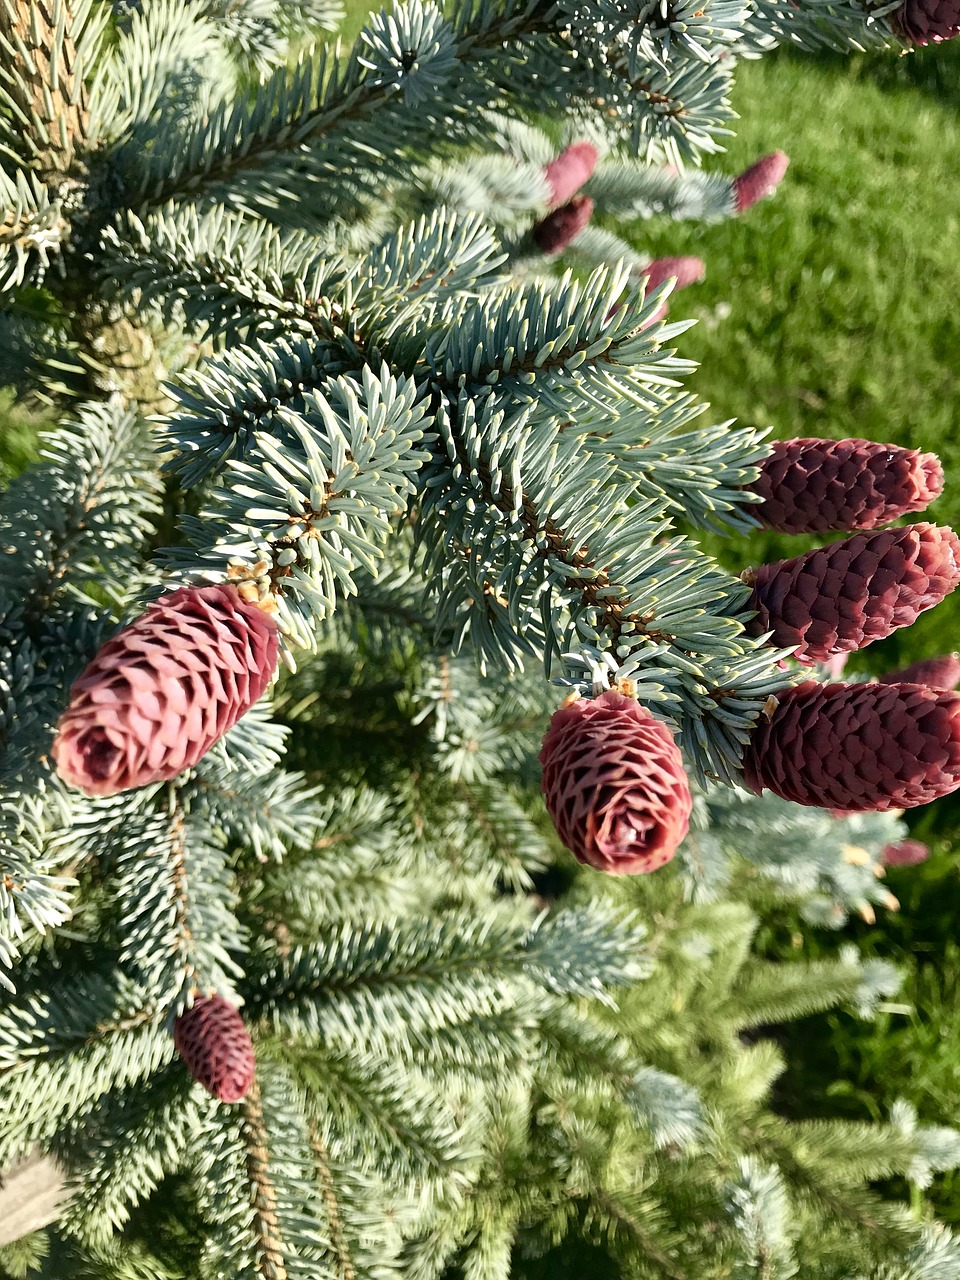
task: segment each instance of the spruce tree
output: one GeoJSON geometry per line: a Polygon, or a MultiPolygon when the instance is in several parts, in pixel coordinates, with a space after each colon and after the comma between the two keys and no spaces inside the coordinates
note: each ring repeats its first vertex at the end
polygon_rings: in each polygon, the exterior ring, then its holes
{"type": "Polygon", "coordinates": [[[956,536],[927,522],[882,527],[924,509],[943,483],[937,460],[915,451],[798,441],[785,451],[730,423],[702,427],[667,311],[671,290],[700,276],[697,259],[649,260],[614,229],[628,219],[743,217],[785,174],[781,151],[732,176],[717,170],[737,63],[782,44],[897,47],[956,34],[950,5],[767,2],[634,6],[616,1],[473,0],[444,9],[414,0],[370,18],[350,50],[322,40],[340,14],[328,3],[0,0],[3,377],[57,412],[39,461],[11,481],[0,503],[5,552],[0,590],[0,1081],[0,1170],[43,1153],[67,1179],[56,1237],[6,1254],[11,1274],[51,1247],[48,1275],[489,1278],[555,1265],[551,1250],[571,1235],[609,1270],[636,1277],[960,1277],[960,1243],[877,1196],[868,1183],[899,1173],[919,1187],[960,1160],[960,1137],[896,1108],[885,1125],[788,1124],[769,1105],[781,1058],[763,1027],[841,1003],[865,1015],[896,991],[896,974],[852,954],[809,968],[770,966],[749,954],[760,899],[789,897],[818,925],[897,906],[882,885],[883,851],[906,835],[897,813],[960,786],[960,694],[922,682],[836,683],[828,665],[929,609],[957,584],[956,536]],[[697,530],[804,529],[850,532],[827,550],[730,576],[698,547],[697,530]]]}

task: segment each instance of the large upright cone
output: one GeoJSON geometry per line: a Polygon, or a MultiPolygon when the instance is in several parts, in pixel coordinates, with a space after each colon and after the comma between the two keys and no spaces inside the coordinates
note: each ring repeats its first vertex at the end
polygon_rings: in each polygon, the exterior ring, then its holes
{"type": "Polygon", "coordinates": [[[795,647],[794,658],[803,663],[823,662],[837,654],[857,650],[913,623],[922,612],[936,605],[960,583],[960,540],[951,529],[920,522],[914,525],[859,534],[788,560],[763,565],[743,576],[753,587],[752,603],[758,615],[751,625],[755,633],[772,632],[771,643],[784,648],[795,647]]]}
{"type": "Polygon", "coordinates": [[[928,803],[960,788],[960,694],[909,684],[822,684],[809,680],[784,692],[770,718],[761,718],[749,742],[744,761],[745,784],[759,795],[766,788],[795,803],[849,812],[878,811],[909,808],[928,803]]]}
{"type": "Polygon", "coordinates": [[[838,440],[801,438],[774,442],[768,457],[760,464],[760,476],[746,488],[763,498],[763,502],[749,510],[765,527],[792,534],[873,529],[911,513],[920,512],[943,491],[943,470],[936,455],[856,438],[838,440]]]}

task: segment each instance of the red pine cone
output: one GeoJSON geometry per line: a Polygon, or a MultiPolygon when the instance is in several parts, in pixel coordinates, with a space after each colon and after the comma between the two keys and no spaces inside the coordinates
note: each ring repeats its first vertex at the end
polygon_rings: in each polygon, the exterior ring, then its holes
{"type": "Polygon", "coordinates": [[[955,689],[960,682],[960,655],[953,653],[947,655],[919,661],[904,668],[879,677],[880,683],[914,683],[927,686],[934,689],[949,690],[955,689]]]}
{"type": "Polygon", "coordinates": [[[278,656],[278,628],[258,606],[245,602],[232,586],[184,587],[159,598],[138,618],[105,644],[72,686],[69,704],[61,717],[51,751],[62,779],[92,795],[106,796],[169,778],[192,766],[256,703],[273,676],[278,656]]]}
{"type": "Polygon", "coordinates": [[[873,529],[908,514],[921,511],[942,492],[944,479],[941,465],[936,455],[861,439],[834,440],[805,438],[774,442],[770,455],[761,463],[759,479],[746,487],[764,500],[750,511],[768,528],[790,534],[873,529]]]}
{"type": "Polygon", "coordinates": [[[609,689],[595,698],[582,698],[561,707],[554,713],[539,756],[543,770],[541,787],[549,813],[561,840],[581,862],[612,874],[634,874],[652,871],[670,861],[687,831],[692,802],[679,751],[668,728],[633,699],[609,689]]]}
{"type": "Polygon", "coordinates": [[[960,0],[905,0],[904,4],[892,15],[892,24],[895,30],[912,44],[923,46],[931,42],[938,43],[954,38],[960,33],[960,0]]]}
{"type": "Polygon", "coordinates": [[[566,204],[571,198],[593,174],[598,158],[597,150],[590,142],[580,141],[569,146],[544,168],[544,175],[551,192],[550,207],[554,208],[566,204]]]}
{"type": "Polygon", "coordinates": [[[759,795],[765,787],[792,802],[847,812],[880,811],[913,807],[934,801],[960,787],[960,695],[911,684],[823,684],[809,680],[778,695],[778,705],[769,719],[761,719],[753,733],[744,758],[745,785],[759,795]]]}
{"type": "Polygon", "coordinates": [[[220,995],[209,997],[197,995],[191,1008],[176,1018],[174,1025],[174,1043],[191,1076],[215,1097],[224,1102],[233,1103],[244,1097],[253,1082],[255,1071],[255,1060],[253,1046],[240,1012],[220,995]]]}
{"type": "Polygon", "coordinates": [[[532,227],[532,235],[537,246],[546,254],[556,254],[565,249],[588,224],[592,215],[593,201],[586,195],[576,195],[570,201],[549,213],[532,227]]]}
{"type": "Polygon", "coordinates": [[[742,213],[763,198],[773,194],[785,174],[789,164],[789,157],[782,151],[778,150],[761,158],[734,179],[733,190],[737,213],[742,213]]]}
{"type": "Polygon", "coordinates": [[[924,523],[855,535],[850,538],[787,560],[764,565],[743,575],[753,588],[752,603],[758,614],[751,627],[755,634],[772,631],[771,644],[785,648],[796,647],[794,657],[803,664],[826,660],[837,653],[857,650],[913,623],[921,613],[937,604],[960,583],[960,540],[952,530],[924,523]]]}
{"type": "Polygon", "coordinates": [[[902,841],[885,845],[880,854],[880,862],[889,866],[899,866],[916,865],[926,860],[929,856],[929,848],[920,841],[908,838],[902,841]]]}
{"type": "Polygon", "coordinates": [[[669,279],[675,279],[675,290],[683,289],[704,279],[705,273],[705,264],[698,256],[682,256],[666,257],[654,260],[639,269],[639,274],[645,278],[645,291],[647,295],[669,279]]]}

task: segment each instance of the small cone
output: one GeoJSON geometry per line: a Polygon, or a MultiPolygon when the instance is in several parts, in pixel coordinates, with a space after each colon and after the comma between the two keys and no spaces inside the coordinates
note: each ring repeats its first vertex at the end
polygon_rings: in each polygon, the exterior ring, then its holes
{"type": "Polygon", "coordinates": [[[768,720],[761,716],[744,756],[744,784],[759,795],[765,789],[796,803],[849,813],[911,808],[928,803],[960,788],[960,694],[933,690],[919,685],[843,684],[825,685],[809,680],[779,695],[778,705],[768,720]]]}
{"type": "Polygon", "coordinates": [[[543,253],[553,255],[561,252],[576,238],[589,222],[593,211],[593,201],[585,195],[576,195],[567,203],[549,213],[533,226],[531,234],[535,242],[543,253]]]}
{"type": "Polygon", "coordinates": [[[912,623],[924,611],[936,605],[960,583],[960,541],[952,530],[925,523],[854,535],[850,538],[787,560],[765,565],[743,576],[753,587],[752,603],[758,614],[750,625],[755,635],[770,631],[772,645],[795,649],[794,658],[802,663],[825,662],[836,654],[857,650],[912,623]]]}
{"type": "Polygon", "coordinates": [[[179,1016],[174,1023],[174,1043],[191,1076],[215,1097],[224,1102],[233,1103],[245,1096],[253,1081],[255,1073],[255,1057],[249,1034],[239,1011],[220,995],[209,997],[197,995],[191,1008],[179,1016]]]}
{"type": "Polygon", "coordinates": [[[562,841],[581,862],[615,875],[651,872],[670,860],[687,831],[692,801],[681,757],[669,729],[632,698],[609,689],[595,698],[582,698],[560,708],[552,718],[539,756],[543,771],[541,787],[549,814],[562,841]]]}
{"type": "Polygon", "coordinates": [[[936,689],[947,690],[955,689],[960,682],[960,657],[956,652],[938,657],[919,661],[905,668],[880,676],[880,683],[915,683],[936,689]]]}
{"type": "Polygon", "coordinates": [[[764,500],[749,510],[765,527],[792,534],[873,529],[923,509],[941,493],[944,479],[941,464],[934,454],[860,439],[834,440],[805,438],[774,442],[769,455],[760,465],[760,476],[746,488],[764,500]]]}
{"type": "Polygon", "coordinates": [[[737,213],[742,213],[751,207],[761,199],[774,193],[785,174],[789,163],[789,157],[783,152],[778,150],[761,158],[734,179],[733,190],[737,213]]]}
{"type": "Polygon", "coordinates": [[[675,290],[682,289],[705,279],[705,263],[697,256],[677,256],[655,259],[639,270],[645,280],[645,291],[648,295],[667,280],[675,279],[675,290]]]}
{"type": "Polygon", "coordinates": [[[566,204],[592,176],[599,156],[596,149],[590,142],[580,141],[569,146],[544,168],[544,175],[550,190],[550,207],[554,208],[566,204]]]}
{"type": "Polygon", "coordinates": [[[920,841],[909,839],[885,845],[880,854],[880,861],[884,864],[890,866],[901,866],[916,865],[926,860],[929,856],[929,848],[920,841]]]}
{"type": "Polygon", "coordinates": [[[277,662],[280,636],[275,622],[257,606],[244,600],[233,586],[184,587],[161,597],[102,647],[71,687],[69,704],[60,719],[51,752],[61,779],[91,795],[107,796],[169,778],[193,766],[257,701],[273,677],[277,662]]]}

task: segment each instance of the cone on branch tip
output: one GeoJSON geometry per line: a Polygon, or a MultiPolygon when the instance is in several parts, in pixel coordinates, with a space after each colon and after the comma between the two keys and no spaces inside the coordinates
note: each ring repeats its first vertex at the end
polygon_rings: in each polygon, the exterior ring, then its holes
{"type": "Polygon", "coordinates": [[[749,627],[754,634],[771,633],[771,645],[794,649],[794,658],[801,663],[825,662],[835,654],[857,650],[913,623],[921,613],[941,602],[960,582],[960,540],[951,529],[923,523],[854,535],[846,540],[746,572],[742,577],[752,588],[752,605],[757,615],[749,627]]]}
{"type": "Polygon", "coordinates": [[[245,1096],[254,1080],[255,1060],[252,1042],[240,1012],[223,997],[197,995],[191,1008],[177,1017],[174,1024],[174,1041],[176,1049],[192,1077],[217,1099],[228,1103],[237,1102],[245,1096]]]}
{"type": "Polygon", "coordinates": [[[886,674],[879,677],[880,683],[916,683],[936,689],[949,690],[955,689],[960,682],[960,656],[956,652],[934,658],[921,660],[906,667],[886,674]]]}
{"type": "Polygon", "coordinates": [[[909,838],[898,842],[889,843],[882,848],[880,855],[880,862],[887,866],[906,866],[917,865],[925,861],[929,856],[929,848],[923,843],[917,840],[909,838]]]}
{"type": "Polygon", "coordinates": [[[279,635],[276,623],[257,605],[244,600],[234,586],[184,587],[162,596],[100,649],[71,688],[69,703],[59,721],[51,752],[61,779],[91,795],[105,796],[170,778],[194,765],[258,700],[273,677],[278,658],[279,635]]]}
{"type": "Polygon", "coordinates": [[[566,204],[592,176],[597,163],[598,155],[596,148],[588,141],[580,141],[570,145],[544,168],[544,175],[550,191],[550,207],[555,208],[566,204]]]}
{"type": "Polygon", "coordinates": [[[779,150],[762,157],[736,177],[733,182],[733,193],[737,212],[742,213],[754,205],[761,199],[774,193],[785,174],[790,162],[788,155],[779,150]]]}
{"type": "Polygon", "coordinates": [[[763,498],[761,503],[749,509],[765,528],[792,534],[874,529],[906,515],[924,510],[942,491],[944,480],[941,463],[934,454],[856,438],[840,440],[802,438],[774,442],[757,479],[745,488],[763,498]]]}
{"type": "MultiPolygon", "coordinates": [[[[685,288],[704,279],[706,272],[704,261],[697,256],[676,256],[653,260],[638,271],[643,283],[645,295],[648,295],[666,281],[671,279],[675,280],[674,291],[685,288]]],[[[664,302],[641,328],[646,328],[666,318],[669,312],[668,302],[664,302]]]]}
{"type": "Polygon", "coordinates": [[[778,695],[778,704],[768,718],[761,718],[750,739],[744,758],[744,785],[759,795],[765,788],[792,802],[848,813],[912,808],[936,800],[960,788],[960,694],[932,689],[913,684],[825,684],[809,680],[778,695]]]}
{"type": "Polygon", "coordinates": [[[581,698],[564,704],[553,714],[539,757],[543,772],[541,787],[547,809],[560,838],[580,862],[612,874],[649,873],[670,861],[688,829],[692,800],[680,753],[668,728],[633,698],[609,689],[594,698],[581,698]]]}
{"type": "Polygon", "coordinates": [[[553,255],[561,252],[570,245],[590,221],[594,205],[590,197],[581,194],[575,196],[565,204],[553,210],[533,226],[531,233],[534,241],[543,253],[553,255]]]}
{"type": "Polygon", "coordinates": [[[899,35],[913,45],[924,46],[930,43],[940,43],[954,38],[960,34],[960,0],[907,0],[891,17],[893,28],[899,35]]]}

